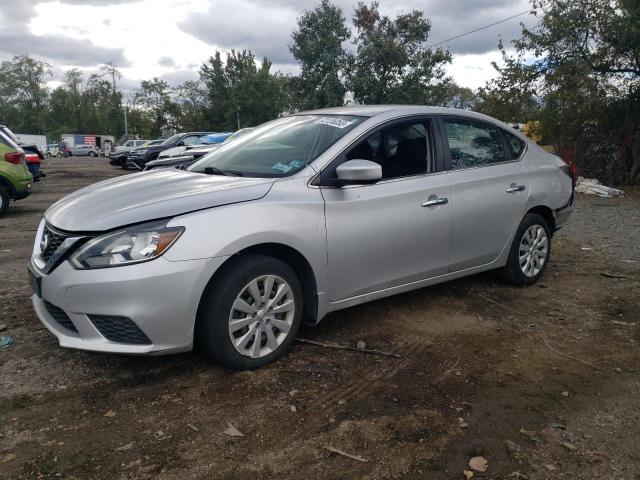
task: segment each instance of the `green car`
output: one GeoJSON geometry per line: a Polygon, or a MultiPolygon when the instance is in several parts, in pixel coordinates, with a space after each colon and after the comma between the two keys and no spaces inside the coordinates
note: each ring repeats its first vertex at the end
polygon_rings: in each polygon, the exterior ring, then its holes
{"type": "Polygon", "coordinates": [[[33,179],[25,161],[24,151],[12,140],[2,133],[0,133],[0,217],[8,210],[10,200],[19,200],[28,196],[31,192],[33,179]]]}

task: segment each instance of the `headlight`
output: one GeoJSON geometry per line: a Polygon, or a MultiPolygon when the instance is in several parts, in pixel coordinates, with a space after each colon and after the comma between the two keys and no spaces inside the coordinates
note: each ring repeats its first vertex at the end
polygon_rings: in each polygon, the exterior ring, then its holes
{"type": "Polygon", "coordinates": [[[166,221],[148,223],[128,228],[92,239],[71,256],[70,260],[73,266],[78,269],[85,269],[106,268],[127,265],[149,261],[160,256],[174,243],[184,230],[184,227],[166,227],[166,221]]]}

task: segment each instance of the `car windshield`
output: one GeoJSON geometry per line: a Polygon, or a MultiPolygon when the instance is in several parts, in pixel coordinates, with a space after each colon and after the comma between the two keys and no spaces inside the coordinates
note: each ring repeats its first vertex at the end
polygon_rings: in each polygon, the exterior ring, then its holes
{"type": "Polygon", "coordinates": [[[363,121],[363,117],[339,115],[297,115],[274,120],[259,127],[230,143],[224,142],[220,148],[205,156],[187,169],[190,171],[204,173],[211,172],[252,177],[282,177],[294,174],[314,160],[328,148],[363,121]]]}
{"type": "Polygon", "coordinates": [[[161,146],[170,146],[177,142],[182,136],[182,134],[176,134],[168,138],[161,143],[161,146]]]}

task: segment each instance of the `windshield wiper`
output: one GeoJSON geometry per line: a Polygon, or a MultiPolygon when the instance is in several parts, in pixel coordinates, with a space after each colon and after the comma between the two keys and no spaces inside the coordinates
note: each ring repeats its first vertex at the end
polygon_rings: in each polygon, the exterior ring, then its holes
{"type": "Polygon", "coordinates": [[[205,167],[204,172],[204,174],[209,175],[222,175],[226,176],[227,174],[226,172],[215,167],[208,166],[210,167],[205,167]]]}
{"type": "Polygon", "coordinates": [[[215,175],[234,176],[238,177],[245,176],[242,172],[230,170],[223,170],[216,167],[214,167],[208,166],[210,167],[205,167],[204,172],[205,174],[210,175],[215,175]]]}

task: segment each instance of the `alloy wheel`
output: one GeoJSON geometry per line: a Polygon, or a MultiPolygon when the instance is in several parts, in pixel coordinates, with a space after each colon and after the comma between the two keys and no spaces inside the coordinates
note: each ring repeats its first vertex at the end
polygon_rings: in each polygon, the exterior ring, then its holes
{"type": "Polygon", "coordinates": [[[242,355],[254,358],[261,358],[275,351],[286,339],[292,327],[296,309],[292,287],[282,278],[275,275],[265,275],[254,279],[242,288],[232,306],[228,322],[230,339],[236,351],[242,355]]]}
{"type": "Polygon", "coordinates": [[[519,248],[519,263],[522,273],[529,278],[534,277],[541,271],[547,260],[548,252],[548,240],[546,230],[540,225],[532,225],[525,232],[521,240],[519,248]]]}

